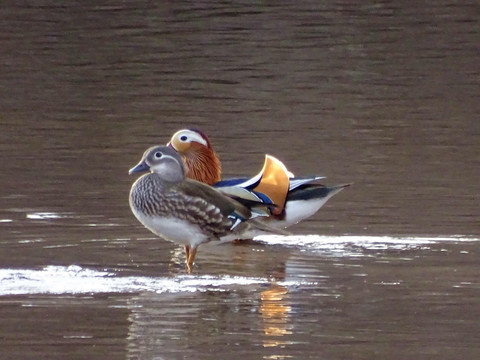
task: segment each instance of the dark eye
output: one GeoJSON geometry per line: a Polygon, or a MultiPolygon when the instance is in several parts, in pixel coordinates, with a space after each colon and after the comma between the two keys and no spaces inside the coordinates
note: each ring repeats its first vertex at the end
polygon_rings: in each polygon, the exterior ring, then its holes
{"type": "Polygon", "coordinates": [[[184,135],[180,137],[180,140],[184,142],[187,141],[188,137],[184,135]]]}
{"type": "Polygon", "coordinates": [[[161,158],[163,154],[160,152],[156,152],[154,155],[155,158],[157,159],[161,158]]]}

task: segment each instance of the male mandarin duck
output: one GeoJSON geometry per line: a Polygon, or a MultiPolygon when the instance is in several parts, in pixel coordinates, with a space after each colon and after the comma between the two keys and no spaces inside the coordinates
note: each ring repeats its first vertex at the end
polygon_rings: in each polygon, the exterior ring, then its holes
{"type": "MultiPolygon", "coordinates": [[[[247,233],[251,231],[263,233],[285,233],[258,221],[255,217],[265,215],[256,209],[255,211],[206,184],[186,178],[185,164],[180,154],[170,147],[164,146],[155,146],[146,150],[140,162],[130,170],[129,174],[148,171],[149,173],[142,176],[136,180],[131,189],[129,199],[131,209],[136,218],[148,229],[158,236],[185,246],[187,271],[191,272],[198,246],[203,243],[214,240],[230,241],[238,238],[240,234],[247,233]]],[[[259,204],[251,201],[251,205],[259,204]]]]}
{"type": "Polygon", "coordinates": [[[251,178],[245,178],[225,180],[221,180],[221,167],[219,159],[205,133],[196,129],[182,129],[175,133],[167,145],[173,148],[183,156],[186,165],[187,177],[203,182],[213,186],[241,202],[244,199],[262,202],[270,210],[269,224],[277,228],[285,228],[301,221],[313,215],[333,196],[351,184],[347,184],[332,186],[327,186],[313,182],[325,178],[317,176],[295,177],[285,166],[281,161],[270,155],[266,155],[263,169],[255,176],[251,178]]]}

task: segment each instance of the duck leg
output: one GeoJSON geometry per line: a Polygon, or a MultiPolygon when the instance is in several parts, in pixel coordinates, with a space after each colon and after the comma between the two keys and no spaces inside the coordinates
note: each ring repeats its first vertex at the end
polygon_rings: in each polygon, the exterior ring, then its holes
{"type": "Polygon", "coordinates": [[[190,250],[191,250],[190,245],[184,245],[186,260],[186,267],[187,273],[189,273],[191,272],[191,268],[189,264],[190,250]]]}
{"type": "Polygon", "coordinates": [[[197,248],[190,248],[189,246],[189,250],[187,259],[187,263],[186,267],[187,269],[187,273],[191,273],[191,272],[193,268],[194,260],[197,252],[197,248]]]}

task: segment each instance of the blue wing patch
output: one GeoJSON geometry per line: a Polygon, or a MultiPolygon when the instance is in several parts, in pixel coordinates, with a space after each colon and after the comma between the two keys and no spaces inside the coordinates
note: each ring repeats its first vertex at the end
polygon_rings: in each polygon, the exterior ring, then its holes
{"type": "Polygon", "coordinates": [[[242,183],[249,179],[247,178],[237,178],[233,179],[230,179],[222,180],[218,182],[213,185],[215,187],[222,187],[233,186],[237,186],[242,183]]]}
{"type": "Polygon", "coordinates": [[[230,228],[230,230],[232,230],[242,222],[246,220],[246,219],[239,215],[238,213],[234,212],[229,215],[228,216],[232,223],[232,225],[230,228]]]}

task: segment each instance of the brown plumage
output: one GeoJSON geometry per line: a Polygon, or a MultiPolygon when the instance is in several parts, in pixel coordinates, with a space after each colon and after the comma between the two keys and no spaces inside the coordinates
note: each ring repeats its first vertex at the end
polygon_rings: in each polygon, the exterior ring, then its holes
{"type": "Polygon", "coordinates": [[[218,157],[213,149],[205,147],[199,144],[193,143],[188,150],[184,153],[187,171],[187,177],[207,184],[211,186],[221,180],[221,166],[218,157]],[[206,164],[210,164],[210,166],[203,166],[206,164]]]}
{"type": "Polygon", "coordinates": [[[167,145],[173,148],[183,156],[186,164],[186,177],[211,185],[221,180],[221,164],[217,155],[213,149],[207,136],[202,132],[198,130],[188,129],[178,131],[173,135],[171,140],[167,145]]]}

